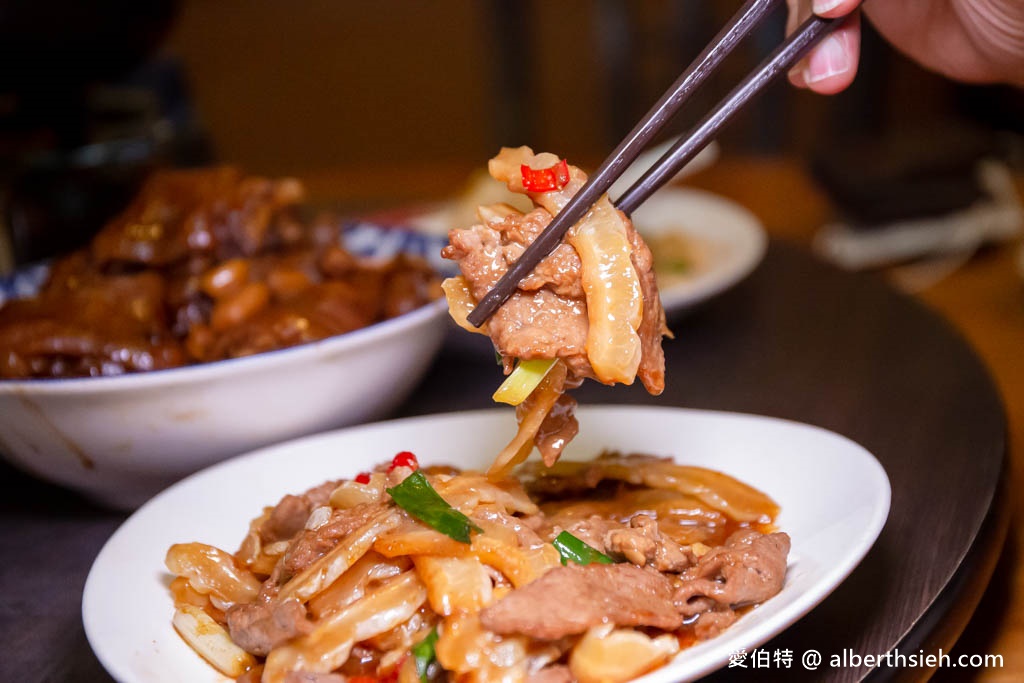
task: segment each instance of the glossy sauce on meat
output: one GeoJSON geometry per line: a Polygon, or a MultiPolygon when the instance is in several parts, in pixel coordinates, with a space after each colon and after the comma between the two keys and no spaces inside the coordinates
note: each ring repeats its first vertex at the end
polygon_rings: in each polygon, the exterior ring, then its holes
{"type": "Polygon", "coordinates": [[[247,177],[231,167],[154,173],[128,208],[104,227],[87,248],[56,261],[46,284],[35,298],[11,301],[0,309],[0,379],[100,376],[156,370],[249,355],[339,335],[412,310],[440,296],[438,277],[424,261],[403,256],[380,262],[358,258],[341,248],[338,221],[326,218],[310,221],[303,219],[303,188],[296,180],[247,177]]]}

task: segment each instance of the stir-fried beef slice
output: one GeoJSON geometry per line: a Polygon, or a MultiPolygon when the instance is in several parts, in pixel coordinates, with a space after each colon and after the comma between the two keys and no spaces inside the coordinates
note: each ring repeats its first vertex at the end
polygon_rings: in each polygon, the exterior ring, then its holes
{"type": "Polygon", "coordinates": [[[565,447],[578,433],[579,425],[574,412],[578,402],[567,394],[562,394],[545,417],[534,439],[536,445],[546,466],[550,466],[555,463],[565,447]]]}
{"type": "Polygon", "coordinates": [[[303,529],[312,509],[308,501],[302,497],[289,494],[284,496],[279,503],[275,506],[270,515],[259,528],[260,536],[264,542],[271,543],[289,539],[303,529]]]}
{"type": "MultiPolygon", "coordinates": [[[[589,325],[580,275],[580,259],[571,245],[561,244],[535,269],[489,321],[491,336],[497,348],[504,356],[519,358],[562,358],[576,377],[593,377],[585,349],[589,325]]],[[[542,208],[524,215],[512,214],[500,222],[449,231],[450,245],[443,250],[443,256],[457,261],[474,297],[479,300],[487,293],[550,221],[552,217],[542,208]]]]}
{"type": "MultiPolygon", "coordinates": [[[[441,252],[446,258],[457,260],[464,275],[469,282],[475,297],[480,298],[491,288],[552,220],[551,215],[545,209],[536,209],[530,213],[509,215],[499,222],[482,223],[469,228],[452,230],[449,234],[450,245],[441,252]]],[[[580,273],[581,263],[578,255],[570,245],[563,243],[554,249],[519,285],[520,290],[530,292],[546,288],[561,296],[572,299],[584,299],[580,273]]]]}
{"type": "Polygon", "coordinates": [[[630,518],[628,524],[595,515],[572,524],[565,529],[589,545],[609,555],[623,557],[631,563],[642,567],[648,565],[662,572],[679,573],[693,565],[696,559],[690,549],[679,544],[672,539],[661,533],[654,518],[643,513],[630,518]]]}
{"type": "Polygon", "coordinates": [[[379,503],[365,503],[349,509],[334,510],[329,521],[316,530],[303,530],[291,544],[281,560],[285,577],[289,577],[299,573],[335,547],[341,539],[365,524],[384,506],[379,503]]]}
{"type": "Polygon", "coordinates": [[[785,578],[790,539],[787,534],[778,532],[766,535],[752,530],[741,530],[730,536],[724,545],[712,549],[699,559],[696,565],[681,575],[681,582],[674,595],[674,601],[684,615],[692,615],[706,610],[715,605],[734,607],[762,602],[775,595],[781,590],[785,578]]]}
{"type": "Polygon", "coordinates": [[[699,614],[693,625],[695,636],[701,640],[707,640],[716,637],[733,624],[740,617],[732,608],[716,605],[714,608],[699,614]]]}
{"type": "Polygon", "coordinates": [[[268,518],[259,528],[260,538],[267,544],[290,539],[303,529],[309,516],[313,509],[327,504],[331,493],[342,482],[340,480],[326,482],[298,495],[289,494],[284,496],[274,508],[268,518]]]}
{"type": "Polygon", "coordinates": [[[665,377],[665,360],[661,341],[663,336],[672,337],[666,323],[666,316],[660,300],[653,268],[653,258],[650,250],[633,227],[631,222],[627,220],[628,232],[632,248],[631,259],[639,278],[643,300],[643,316],[637,332],[641,342],[641,359],[637,374],[647,391],[653,395],[660,395],[664,389],[665,377]]]}
{"type": "Polygon", "coordinates": [[[575,680],[568,666],[559,664],[545,667],[531,674],[527,680],[527,683],[573,683],[575,680]]]}
{"type": "Polygon", "coordinates": [[[246,651],[259,656],[265,656],[274,648],[293,638],[310,632],[313,628],[313,622],[309,620],[304,606],[297,600],[293,598],[282,601],[260,602],[235,605],[227,611],[226,616],[229,630],[232,640],[246,651]]]}
{"type": "Polygon", "coordinates": [[[534,581],[513,591],[481,612],[481,622],[486,628],[499,634],[521,634],[540,639],[551,640],[585,632],[588,628],[610,622],[620,626],[649,626],[671,631],[680,627],[682,619],[672,603],[672,585],[668,578],[658,572],[628,564],[593,564],[585,566],[570,564],[549,571],[534,581]]]}
{"type": "Polygon", "coordinates": [[[677,573],[682,571],[693,565],[696,560],[691,550],[682,546],[660,532],[656,520],[648,515],[636,515],[630,519],[629,527],[613,529],[606,535],[606,544],[609,552],[620,554],[632,563],[642,566],[649,564],[659,571],[677,573]]]}
{"type": "MultiPolygon", "coordinates": [[[[591,515],[590,517],[570,523],[564,529],[588,545],[604,553],[608,553],[607,536],[612,530],[626,528],[623,524],[615,520],[597,515],[591,515]]],[[[561,528],[556,524],[546,525],[545,531],[553,539],[559,532],[561,528]]]]}
{"type": "MultiPolygon", "coordinates": [[[[521,282],[510,299],[493,315],[488,325],[492,339],[502,355],[520,358],[563,358],[574,377],[595,377],[584,350],[589,325],[581,276],[581,263],[578,255],[570,245],[562,243],[521,282]]],[[[511,214],[502,220],[449,231],[450,244],[443,252],[444,257],[456,260],[476,299],[483,297],[552,219],[545,209],[537,209],[525,215],[511,214]]],[[[657,289],[651,252],[628,220],[624,220],[632,249],[631,258],[639,279],[644,300],[643,319],[637,333],[641,340],[642,355],[638,375],[649,392],[656,395],[664,389],[664,358],[660,338],[669,333],[657,289]]]]}

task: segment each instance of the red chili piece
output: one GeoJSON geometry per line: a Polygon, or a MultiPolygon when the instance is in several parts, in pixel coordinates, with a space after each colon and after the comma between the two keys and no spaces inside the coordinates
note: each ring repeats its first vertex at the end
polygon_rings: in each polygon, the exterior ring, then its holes
{"type": "Polygon", "coordinates": [[[355,482],[362,484],[369,484],[371,480],[371,474],[368,472],[360,472],[354,479],[355,482]]]}
{"type": "Polygon", "coordinates": [[[544,192],[562,189],[569,181],[570,177],[567,161],[564,159],[550,167],[542,169],[533,169],[525,164],[521,165],[521,172],[524,188],[531,192],[544,192]]]}
{"type": "Polygon", "coordinates": [[[391,471],[398,467],[407,467],[415,470],[419,468],[419,464],[415,455],[408,451],[404,451],[397,454],[393,459],[388,471],[391,471]]]}

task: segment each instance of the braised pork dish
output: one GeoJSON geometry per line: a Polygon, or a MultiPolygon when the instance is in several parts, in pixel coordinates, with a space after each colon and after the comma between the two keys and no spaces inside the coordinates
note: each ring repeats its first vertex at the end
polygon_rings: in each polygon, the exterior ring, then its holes
{"type": "Polygon", "coordinates": [[[308,219],[304,214],[304,191],[298,180],[249,177],[232,167],[155,172],[132,203],[98,233],[87,248],[53,262],[49,278],[36,297],[10,301],[0,309],[0,378],[15,379],[101,376],[162,369],[243,356],[305,343],[348,332],[417,308],[441,295],[438,277],[424,261],[403,256],[383,262],[358,258],[341,247],[339,221],[326,217],[308,219]]]}

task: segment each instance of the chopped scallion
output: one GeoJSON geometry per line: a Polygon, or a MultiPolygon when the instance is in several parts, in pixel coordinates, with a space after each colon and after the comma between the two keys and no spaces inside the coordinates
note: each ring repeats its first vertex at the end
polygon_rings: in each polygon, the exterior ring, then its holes
{"type": "Polygon", "coordinates": [[[397,486],[386,489],[396,504],[418,520],[460,542],[469,544],[471,530],[482,532],[481,528],[474,524],[468,517],[451,506],[434,489],[421,471],[417,470],[407,477],[397,486]]]}
{"type": "Polygon", "coordinates": [[[532,359],[530,360],[520,360],[514,369],[494,393],[492,397],[494,401],[506,403],[510,405],[520,405],[540,383],[554,365],[557,359],[532,359]]]}
{"type": "Polygon", "coordinates": [[[437,628],[435,626],[424,639],[411,648],[411,654],[413,655],[417,675],[421,683],[428,683],[430,679],[429,674],[429,670],[432,664],[436,662],[436,658],[435,645],[438,638],[437,628]]]}
{"type": "Polygon", "coordinates": [[[567,531],[563,531],[551,542],[561,555],[561,564],[566,565],[570,560],[581,565],[587,565],[593,562],[604,564],[613,564],[612,559],[573,535],[567,531]]]}

